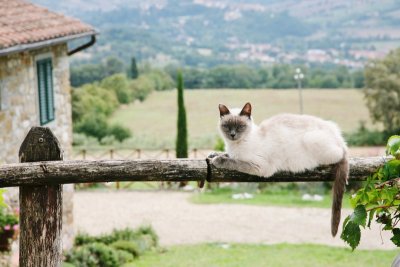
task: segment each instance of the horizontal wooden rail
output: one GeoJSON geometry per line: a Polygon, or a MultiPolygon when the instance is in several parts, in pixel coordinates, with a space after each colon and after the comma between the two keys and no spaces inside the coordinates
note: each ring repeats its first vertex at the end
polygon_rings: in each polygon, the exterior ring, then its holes
{"type": "MultiPolygon", "coordinates": [[[[78,183],[112,182],[121,181],[167,181],[171,182],[188,181],[198,181],[207,180],[211,182],[298,182],[330,181],[334,179],[331,174],[333,166],[323,166],[301,173],[290,173],[280,172],[271,177],[265,178],[241,173],[234,171],[222,169],[217,169],[207,163],[206,160],[188,159],[176,159],[172,160],[129,160],[71,161],[53,161],[11,164],[4,165],[0,166],[0,187],[8,187],[26,185],[44,185],[78,183]]],[[[350,179],[355,180],[364,180],[368,175],[372,173],[388,159],[384,157],[370,157],[366,158],[350,158],[350,179]]]]}

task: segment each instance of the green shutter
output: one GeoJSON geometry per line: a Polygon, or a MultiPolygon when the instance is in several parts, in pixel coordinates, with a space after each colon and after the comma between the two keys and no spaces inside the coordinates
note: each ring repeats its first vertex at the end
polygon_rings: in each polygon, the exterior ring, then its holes
{"type": "Polygon", "coordinates": [[[48,120],[50,121],[54,120],[54,101],[53,90],[52,67],[51,60],[49,60],[46,66],[46,73],[47,97],[48,101],[47,102],[48,120]]]}
{"type": "Polygon", "coordinates": [[[40,117],[40,121],[41,125],[45,124],[53,120],[54,120],[54,95],[53,90],[52,67],[52,63],[51,59],[45,59],[37,61],[37,69],[38,87],[39,105],[40,117]]]}
{"type": "Polygon", "coordinates": [[[42,61],[38,61],[37,64],[37,69],[38,85],[39,105],[40,117],[40,121],[41,125],[47,123],[47,119],[46,96],[45,75],[45,70],[44,65],[42,61]]]}

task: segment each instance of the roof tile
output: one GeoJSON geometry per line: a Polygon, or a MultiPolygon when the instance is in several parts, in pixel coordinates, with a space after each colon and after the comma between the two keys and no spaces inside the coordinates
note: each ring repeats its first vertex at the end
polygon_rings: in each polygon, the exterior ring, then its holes
{"type": "Polygon", "coordinates": [[[33,4],[23,0],[0,0],[0,49],[8,48],[13,46],[38,42],[82,33],[91,32],[95,33],[94,28],[74,18],[68,17],[64,15],[50,11],[47,9],[33,4]]]}

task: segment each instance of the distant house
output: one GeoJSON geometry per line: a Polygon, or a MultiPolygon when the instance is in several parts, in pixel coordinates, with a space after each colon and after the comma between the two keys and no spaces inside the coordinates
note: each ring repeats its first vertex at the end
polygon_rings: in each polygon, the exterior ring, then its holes
{"type": "MultiPolygon", "coordinates": [[[[51,128],[59,140],[64,151],[64,157],[67,158],[71,155],[72,131],[71,98],[69,76],[69,56],[95,43],[96,32],[92,27],[77,20],[51,11],[22,0],[0,0],[0,145],[0,164],[17,162],[19,148],[30,127],[39,125],[51,128]],[[78,45],[74,49],[68,48],[71,40],[78,40],[78,45]]],[[[64,248],[70,248],[73,234],[72,199],[73,185],[66,185],[64,189],[64,248]]],[[[8,193],[12,194],[13,190],[8,193]]]]}
{"type": "Polygon", "coordinates": [[[72,140],[71,101],[69,77],[69,56],[74,53],[94,43],[96,32],[94,28],[77,20],[54,12],[22,0],[0,0],[0,142],[1,146],[0,153],[0,163],[9,163],[18,161],[18,149],[24,137],[31,127],[39,125],[50,127],[59,139],[67,157],[70,153],[72,140]],[[77,39],[89,39],[81,46],[69,51],[68,42],[77,39]]]}

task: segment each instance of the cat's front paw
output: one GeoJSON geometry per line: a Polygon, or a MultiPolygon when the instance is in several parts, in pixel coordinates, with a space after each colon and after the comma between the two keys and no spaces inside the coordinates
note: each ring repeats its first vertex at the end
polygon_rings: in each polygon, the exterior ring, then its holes
{"type": "Polygon", "coordinates": [[[213,158],[220,156],[224,156],[228,157],[228,154],[224,152],[217,152],[213,151],[215,152],[210,152],[207,157],[208,158],[212,159],[213,158]]]}
{"type": "Polygon", "coordinates": [[[220,155],[218,156],[214,156],[216,157],[212,158],[211,163],[214,167],[219,168],[225,168],[226,166],[226,162],[230,159],[226,156],[224,155],[220,155]]]}

